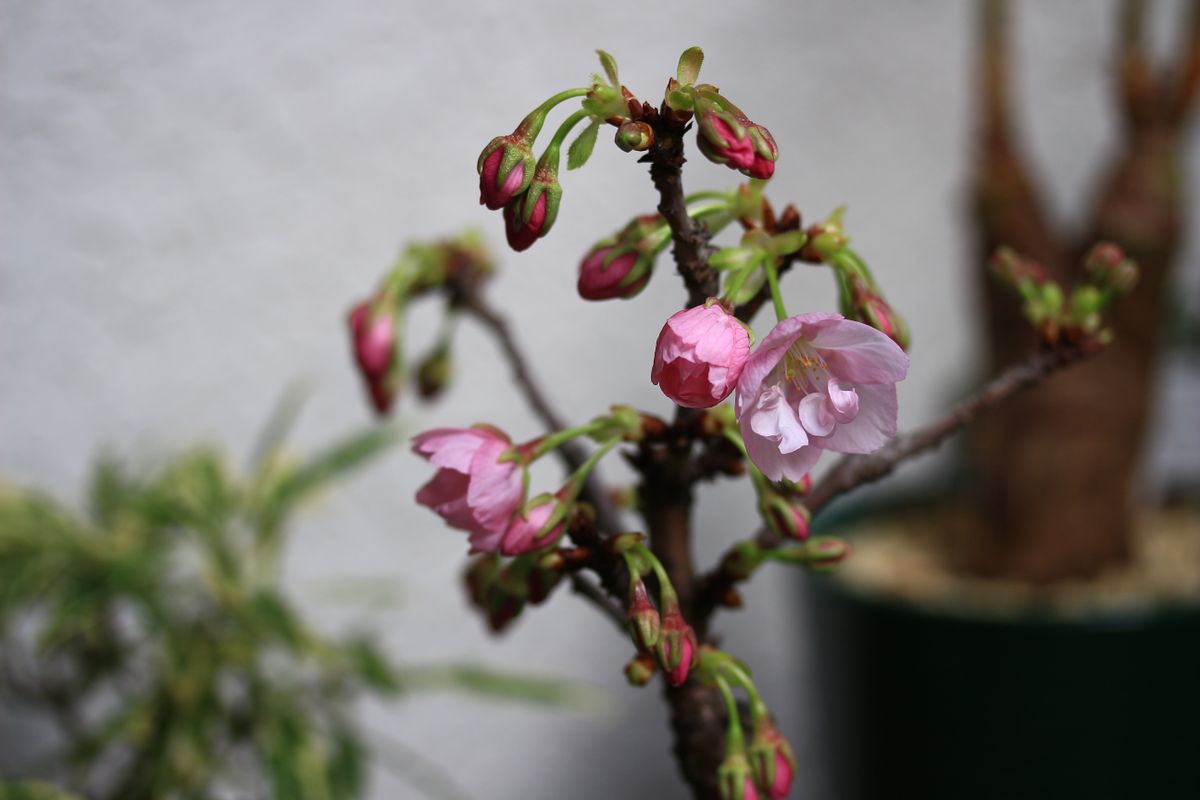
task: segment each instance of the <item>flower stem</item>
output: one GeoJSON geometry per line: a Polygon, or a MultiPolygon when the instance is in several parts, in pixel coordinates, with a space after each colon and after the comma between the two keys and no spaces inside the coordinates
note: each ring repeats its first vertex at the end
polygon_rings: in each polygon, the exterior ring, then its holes
{"type": "Polygon", "coordinates": [[[776,315],[778,321],[783,322],[788,316],[779,287],[777,267],[773,260],[770,260],[765,264],[766,276],[776,315]]]}
{"type": "Polygon", "coordinates": [[[538,165],[538,169],[553,168],[556,172],[558,167],[561,147],[565,139],[572,129],[580,122],[591,116],[586,110],[580,109],[572,114],[560,125],[540,159],[538,165]]]}
{"type": "MultiPolygon", "coordinates": [[[[530,460],[536,460],[546,454],[553,451],[568,441],[583,436],[590,436],[604,430],[612,424],[607,417],[598,417],[585,424],[571,428],[564,429],[548,435],[538,441],[531,455],[530,460]]],[[[582,468],[583,464],[577,470],[582,468]]]]}
{"type": "Polygon", "coordinates": [[[587,95],[590,90],[586,88],[576,88],[563,91],[550,97],[527,115],[518,126],[515,132],[525,137],[528,142],[532,143],[540,132],[549,111],[559,104],[569,99],[587,95]]]}

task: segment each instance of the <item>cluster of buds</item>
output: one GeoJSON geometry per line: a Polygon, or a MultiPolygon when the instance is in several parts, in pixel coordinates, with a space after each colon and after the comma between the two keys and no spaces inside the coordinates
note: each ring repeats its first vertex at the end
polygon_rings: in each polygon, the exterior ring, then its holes
{"type": "Polygon", "coordinates": [[[1052,346],[1064,341],[1076,346],[1089,347],[1103,345],[1111,338],[1111,332],[1103,327],[1102,314],[1113,302],[1132,291],[1138,280],[1138,266],[1115,244],[1105,242],[1095,245],[1083,259],[1084,280],[1067,292],[1051,278],[1041,265],[1007,247],[1000,248],[993,254],[990,264],[993,274],[1002,282],[1014,289],[1023,299],[1023,313],[1038,332],[1043,345],[1052,346]]]}
{"type": "Polygon", "coordinates": [[[655,667],[660,668],[670,686],[680,686],[686,681],[698,655],[699,649],[695,632],[683,617],[677,596],[662,565],[652,553],[642,545],[640,535],[627,535],[613,538],[610,547],[624,556],[629,569],[630,582],[627,609],[627,626],[637,654],[626,668],[627,678],[635,685],[644,685],[652,677],[655,667]],[[659,605],[655,606],[643,578],[643,572],[654,571],[658,582],[659,605]]]}
{"type": "Polygon", "coordinates": [[[828,264],[835,271],[839,292],[839,309],[845,318],[867,324],[885,334],[904,350],[908,349],[911,338],[907,323],[887,301],[870,270],[859,254],[847,246],[850,242],[843,229],[844,208],[838,208],[822,222],[808,228],[806,243],[799,256],[806,261],[828,264]]]}
{"type": "Polygon", "coordinates": [[[482,554],[470,562],[463,576],[464,583],[470,604],[482,613],[490,630],[496,633],[503,632],[520,614],[527,604],[538,605],[546,600],[565,574],[566,562],[560,553],[551,550],[514,559],[504,564],[496,554],[482,554]]]}
{"type": "Polygon", "coordinates": [[[757,800],[760,796],[775,800],[782,800],[789,794],[796,771],[796,759],[791,745],[773,723],[771,716],[747,669],[729,654],[712,648],[706,648],[700,657],[696,675],[701,683],[718,688],[724,697],[726,706],[726,727],[725,754],[717,772],[717,784],[721,800],[757,800]],[[742,711],[733,694],[734,688],[743,690],[748,698],[752,738],[748,748],[743,731],[742,711]]]}
{"type": "Polygon", "coordinates": [[[676,78],[669,80],[663,106],[664,111],[679,121],[685,121],[694,116],[699,130],[697,144],[702,153],[712,162],[725,165],[751,178],[764,180],[772,177],[778,157],[778,148],[770,132],[763,126],[753,122],[712,84],[696,84],[703,55],[699,48],[690,48],[681,55],[676,78]]]}
{"type": "MultiPolygon", "coordinates": [[[[492,260],[475,233],[467,233],[458,237],[429,244],[416,244],[406,248],[372,297],[354,305],[347,315],[353,358],[366,387],[371,404],[381,416],[390,412],[405,380],[405,360],[401,334],[403,319],[408,303],[431,292],[442,291],[446,299],[446,319],[450,320],[458,298],[487,278],[493,271],[492,260]]],[[[433,399],[445,389],[452,370],[448,327],[427,357],[419,362],[414,375],[422,399],[433,399]]]]}
{"type": "Polygon", "coordinates": [[[595,244],[580,265],[577,289],[580,296],[585,300],[628,299],[640,293],[650,279],[656,258],[671,240],[670,229],[660,214],[637,216],[617,234],[595,244]]]}

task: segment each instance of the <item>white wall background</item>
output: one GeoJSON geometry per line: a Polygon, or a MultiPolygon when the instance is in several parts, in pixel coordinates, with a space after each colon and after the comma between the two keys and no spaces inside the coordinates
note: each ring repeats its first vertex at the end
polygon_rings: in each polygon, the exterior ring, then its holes
{"type": "MultiPolygon", "coordinates": [[[[10,0],[0,12],[0,474],[76,498],[90,457],[102,444],[145,455],[211,436],[241,455],[287,381],[304,376],[317,387],[297,439],[309,447],[369,420],[342,330],[346,306],[369,291],[402,242],[477,224],[502,251],[501,218],[477,205],[477,151],[547,95],[588,79],[598,46],[618,56],[625,84],[646,100],[660,92],[682,48],[699,43],[708,55],[703,74],[773,132],[782,152],[771,197],[794,201],[810,221],[847,202],[849,232],[914,330],[913,367],[902,389],[902,425],[918,424],[974,377],[968,250],[964,235],[972,7],[957,2],[793,2],[596,4],[237,1],[100,3],[10,0]]],[[[580,678],[607,690],[612,712],[602,720],[434,695],[364,711],[370,725],[439,764],[474,798],[678,796],[658,692],[626,689],[620,671],[628,651],[602,620],[565,593],[497,643],[466,609],[456,581],[466,543],[410,500],[428,469],[399,451],[327,502],[296,533],[288,578],[304,605],[332,628],[365,620],[383,629],[393,654],[415,662],[465,659],[580,678]],[[315,581],[332,576],[395,579],[405,590],[402,607],[369,615],[329,605],[309,592],[315,581]]],[[[647,381],[654,336],[682,296],[669,267],[633,303],[585,304],[574,298],[575,267],[590,243],[656,203],[645,169],[603,141],[587,170],[566,175],[563,206],[553,234],[520,257],[506,252],[493,298],[510,313],[559,405],[581,421],[617,401],[664,413],[668,404],[647,381]]],[[[1097,166],[1114,143],[1106,81],[1114,16],[1109,5],[1076,1],[1018,7],[1019,95],[1027,137],[1060,216],[1076,220],[1097,166]]],[[[727,644],[750,662],[801,753],[798,797],[824,797],[796,608],[787,575],[770,571],[747,592],[749,611],[727,621],[727,644]]],[[[404,400],[400,414],[414,429],[490,420],[522,438],[536,434],[534,419],[507,390],[507,370],[481,330],[467,324],[458,341],[459,380],[446,402],[431,409],[404,400]]],[[[745,486],[724,485],[706,493],[698,518],[701,556],[710,558],[752,525],[745,486]]],[[[790,276],[785,291],[793,311],[828,308],[834,296],[823,275],[790,276]]],[[[688,189],[730,186],[735,175],[698,158],[687,171],[688,189]]],[[[413,797],[414,789],[378,769],[374,798],[413,797]]],[[[1168,393],[1185,418],[1196,393],[1180,383],[1168,393]]],[[[1195,241],[1180,285],[1196,295],[1195,241]]],[[[1173,18],[1163,13],[1157,31],[1165,39],[1173,18]]]]}

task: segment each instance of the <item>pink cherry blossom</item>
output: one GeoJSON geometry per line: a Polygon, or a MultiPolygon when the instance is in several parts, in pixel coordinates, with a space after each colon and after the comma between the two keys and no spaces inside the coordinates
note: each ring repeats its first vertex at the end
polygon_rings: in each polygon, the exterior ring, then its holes
{"type": "Polygon", "coordinates": [[[870,453],[882,446],[897,431],[897,403],[895,383],[905,377],[909,358],[888,336],[868,326],[829,312],[798,315],[779,322],[747,360],[738,382],[735,409],[750,459],[769,479],[799,481],[814,466],[823,450],[851,453],[870,453]]]}
{"type": "Polygon", "coordinates": [[[532,552],[552,544],[562,535],[564,528],[562,521],[540,538],[538,534],[558,505],[553,499],[549,499],[524,513],[515,514],[504,533],[499,548],[502,554],[511,556],[532,552]]]}
{"type": "Polygon", "coordinates": [[[732,392],[747,361],[750,345],[749,332],[725,307],[717,302],[680,311],[668,319],[658,337],[651,375],[651,382],[658,385],[666,396],[681,406],[696,408],[711,407],[720,402],[732,392]]]}
{"type": "Polygon", "coordinates": [[[616,298],[629,298],[638,294],[645,285],[649,277],[648,271],[630,281],[627,285],[623,285],[623,281],[638,264],[639,256],[638,252],[631,250],[618,255],[606,264],[606,260],[613,251],[613,245],[594,248],[580,265],[577,289],[580,296],[588,300],[602,300],[616,298]]]}
{"type": "Polygon", "coordinates": [[[495,429],[481,426],[470,428],[438,428],[420,434],[413,439],[413,451],[439,467],[433,478],[418,491],[416,500],[442,516],[449,525],[470,533],[471,552],[495,552],[524,498],[523,468],[514,461],[500,461],[500,456],[513,446],[507,435],[495,429]]]}

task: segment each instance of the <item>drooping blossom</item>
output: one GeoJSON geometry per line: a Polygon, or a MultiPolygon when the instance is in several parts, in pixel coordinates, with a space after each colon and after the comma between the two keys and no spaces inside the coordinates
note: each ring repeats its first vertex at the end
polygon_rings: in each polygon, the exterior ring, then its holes
{"type": "Polygon", "coordinates": [[[433,478],[418,491],[416,500],[442,516],[449,525],[470,533],[471,552],[496,552],[511,521],[524,499],[523,468],[514,461],[499,458],[513,446],[508,437],[494,428],[479,426],[471,428],[438,428],[420,434],[413,439],[413,451],[439,468],[433,478]]]}
{"type": "Polygon", "coordinates": [[[823,450],[851,453],[871,453],[897,433],[897,404],[895,383],[905,377],[909,358],[889,337],[869,326],[827,312],[797,315],[779,322],[747,360],[738,383],[735,410],[750,459],[771,480],[799,481],[815,465],[823,450]]]}
{"type": "Polygon", "coordinates": [[[713,407],[732,392],[747,361],[750,345],[749,332],[722,304],[711,302],[678,312],[667,320],[658,337],[650,380],[660,387],[664,394],[680,406],[699,408],[713,407]]]}
{"type": "Polygon", "coordinates": [[[554,543],[563,534],[564,524],[560,522],[544,535],[540,537],[538,535],[547,522],[557,506],[557,502],[550,498],[525,512],[517,512],[512,518],[500,542],[500,553],[511,556],[532,552],[554,543]]]}
{"type": "Polygon", "coordinates": [[[399,371],[393,369],[397,351],[395,314],[392,310],[376,308],[375,300],[369,300],[359,304],[352,309],[348,317],[348,326],[350,330],[354,357],[367,388],[373,405],[379,414],[387,414],[394,401],[399,385],[399,371]]]}

